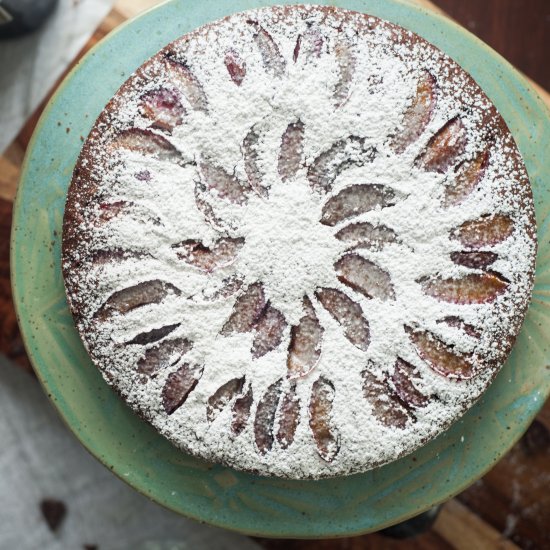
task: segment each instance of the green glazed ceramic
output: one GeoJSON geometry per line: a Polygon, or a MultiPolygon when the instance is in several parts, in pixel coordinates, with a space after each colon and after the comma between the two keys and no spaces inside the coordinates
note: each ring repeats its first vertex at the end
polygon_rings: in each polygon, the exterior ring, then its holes
{"type": "Polygon", "coordinates": [[[533,186],[538,224],[539,248],[535,290],[532,303],[512,355],[482,400],[448,431],[415,453],[391,464],[363,474],[327,480],[301,482],[262,478],[203,463],[180,452],[140,419],[105,384],[81,344],[66,303],[60,267],[60,238],[66,192],[82,142],[103,107],[132,71],[164,45],[196,27],[231,13],[271,4],[265,0],[239,0],[208,2],[197,0],[172,0],[121,27],[90,52],[67,77],[46,109],[29,146],[15,208],[12,241],[12,282],[19,320],[29,354],[44,388],[73,432],[90,452],[128,483],[157,502],[184,515],[225,528],[270,537],[329,537],[351,535],[377,530],[417,514],[459,492],[484,474],[518,439],[542,405],[550,389],[550,165],[546,160],[550,145],[550,130],[547,108],[512,67],[472,35],[446,19],[403,2],[371,0],[343,0],[332,4],[384,18],[414,31],[446,52],[471,74],[491,98],[507,122],[524,157],[533,186]]]}

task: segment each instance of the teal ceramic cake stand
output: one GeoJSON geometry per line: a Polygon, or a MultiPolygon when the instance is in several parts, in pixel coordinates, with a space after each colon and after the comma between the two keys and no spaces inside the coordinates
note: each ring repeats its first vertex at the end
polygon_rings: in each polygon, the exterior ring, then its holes
{"type": "Polygon", "coordinates": [[[548,111],[522,77],[504,60],[462,28],[448,20],[400,1],[345,0],[334,5],[366,12],[411,29],[447,53],[472,74],[500,110],[515,137],[526,164],[533,185],[538,225],[539,247],[536,283],[532,304],[511,357],[481,401],[445,433],[410,456],[363,474],[321,481],[291,481],[263,478],[204,463],[180,452],[136,416],[104,382],[84,350],[67,307],[60,268],[60,238],[66,193],[82,142],[109,98],[138,66],[167,43],[198,26],[234,12],[271,4],[260,0],[205,1],[197,0],[173,0],[148,12],[111,33],[80,62],[62,84],[44,112],[28,150],[15,207],[12,240],[12,282],[19,320],[30,358],[45,389],[71,430],[89,451],[126,482],[155,501],[186,516],[226,528],[269,537],[332,537],[358,534],[379,529],[419,513],[463,490],[487,471],[522,434],[544,402],[550,387],[550,167],[546,157],[550,148],[548,111]]]}

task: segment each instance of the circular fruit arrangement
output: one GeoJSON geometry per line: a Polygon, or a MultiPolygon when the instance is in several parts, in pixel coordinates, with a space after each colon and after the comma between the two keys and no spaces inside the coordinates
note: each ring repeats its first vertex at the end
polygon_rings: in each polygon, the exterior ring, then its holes
{"type": "Polygon", "coordinates": [[[416,35],[374,17],[335,8],[291,7],[263,9],[234,15],[182,37],[144,64],[118,91],[95,124],[79,158],[67,200],[63,241],[63,269],[69,302],[82,339],[101,372],[130,405],[179,447],[200,457],[258,473],[294,478],[325,477],[367,470],[411,452],[449,426],[481,395],[505,360],[523,320],[532,285],[536,245],[533,207],[529,182],[520,155],[500,115],[472,79],[449,58],[416,35]]]}

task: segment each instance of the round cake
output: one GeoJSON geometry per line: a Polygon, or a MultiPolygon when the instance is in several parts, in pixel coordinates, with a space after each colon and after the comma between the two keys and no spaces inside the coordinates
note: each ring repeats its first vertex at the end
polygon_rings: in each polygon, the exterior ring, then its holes
{"type": "Polygon", "coordinates": [[[266,8],[233,15],[183,36],[142,65],[124,84],[101,113],[83,147],[69,189],[64,218],[62,264],[67,296],[79,333],[95,365],[129,405],[175,445],[194,456],[258,474],[301,479],[343,475],[368,470],[412,452],[455,422],[484,392],[507,357],[524,318],[533,283],[536,235],[531,188],[521,156],[501,116],[477,84],[450,58],[414,33],[371,16],[336,8],[295,6],[266,8]]]}

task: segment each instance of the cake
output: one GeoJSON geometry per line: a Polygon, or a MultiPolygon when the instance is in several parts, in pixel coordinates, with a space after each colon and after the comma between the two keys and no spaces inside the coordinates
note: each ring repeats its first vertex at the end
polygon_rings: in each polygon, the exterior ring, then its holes
{"type": "Polygon", "coordinates": [[[506,359],[523,322],[533,283],[536,233],[530,184],[521,156],[501,115],[472,78],[445,54],[415,34],[372,16],[331,7],[294,6],[265,8],[233,15],[184,35],[146,62],[126,81],[103,110],[83,146],[68,193],[63,226],[62,268],[69,305],[77,328],[92,361],[129,406],[180,449],[199,458],[257,474],[299,479],[339,476],[366,471],[412,452],[449,427],[483,394],[506,359]]]}

